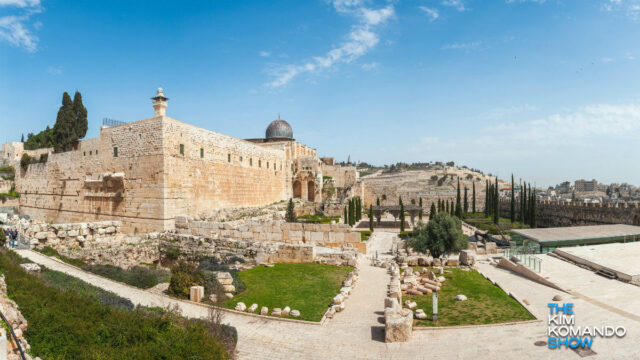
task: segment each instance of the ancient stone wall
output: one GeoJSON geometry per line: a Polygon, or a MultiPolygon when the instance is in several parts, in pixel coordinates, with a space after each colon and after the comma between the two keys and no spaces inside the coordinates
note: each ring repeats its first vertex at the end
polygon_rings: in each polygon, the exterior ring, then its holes
{"type": "Polygon", "coordinates": [[[361,242],[360,234],[344,224],[314,224],[292,223],[281,221],[271,221],[261,222],[248,220],[243,222],[222,222],[189,221],[186,217],[177,217],[176,222],[177,233],[184,234],[217,238],[227,238],[237,240],[248,240],[266,242],[282,242],[292,244],[298,244],[311,243],[319,245],[328,244],[338,244],[349,247],[361,242]]]}
{"type": "MultiPolygon", "coordinates": [[[[539,201],[536,203],[537,225],[540,227],[556,227],[606,224],[617,224],[640,225],[640,206],[635,204],[630,205],[624,204],[601,204],[569,203],[550,201],[539,201]]],[[[501,216],[506,217],[510,216],[510,200],[502,200],[500,203],[501,216]]],[[[518,203],[515,208],[517,216],[519,216],[520,205],[518,203]]]]}
{"type": "Polygon", "coordinates": [[[196,216],[220,208],[267,205],[290,197],[291,188],[288,183],[286,156],[282,150],[266,148],[259,145],[192,126],[172,119],[163,122],[164,180],[165,216],[188,215],[196,216]]]}
{"type": "Polygon", "coordinates": [[[323,177],[327,177],[328,176],[332,178],[335,187],[349,187],[354,185],[359,178],[358,173],[355,166],[327,165],[323,163],[321,165],[321,169],[323,177]]]}
{"type": "Polygon", "coordinates": [[[4,180],[0,178],[0,193],[8,193],[10,190],[13,185],[14,187],[14,181],[10,180],[4,180]]]}

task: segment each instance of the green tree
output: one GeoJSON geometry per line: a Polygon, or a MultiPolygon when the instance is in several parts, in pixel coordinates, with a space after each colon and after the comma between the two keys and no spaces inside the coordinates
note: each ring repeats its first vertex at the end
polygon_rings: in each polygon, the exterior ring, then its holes
{"type": "Polygon", "coordinates": [[[288,222],[292,223],[296,221],[296,218],[295,213],[293,200],[290,198],[289,202],[288,202],[286,211],[285,220],[288,222]]]}
{"type": "Polygon", "coordinates": [[[171,269],[171,277],[168,291],[169,295],[176,297],[185,299],[189,298],[190,287],[198,285],[203,286],[205,285],[204,276],[202,272],[196,268],[196,266],[190,263],[181,261],[171,269]]]}
{"type": "Polygon", "coordinates": [[[348,210],[348,206],[345,206],[344,209],[344,224],[349,224],[348,210]]]}
{"type": "Polygon", "coordinates": [[[87,110],[84,106],[82,100],[82,96],[79,91],[76,91],[74,97],[72,106],[74,115],[74,132],[77,138],[75,140],[79,139],[84,138],[88,129],[87,110]]]}
{"type": "Polygon", "coordinates": [[[403,232],[404,232],[404,207],[403,202],[401,197],[399,197],[400,215],[399,213],[400,227],[400,231],[403,232]]]}
{"type": "Polygon", "coordinates": [[[445,211],[448,215],[450,213],[449,206],[449,201],[447,198],[445,206],[445,211]]]}
{"type": "Polygon", "coordinates": [[[24,139],[24,134],[22,134],[21,138],[21,142],[24,143],[25,142],[24,139]]]}
{"type": "Polygon", "coordinates": [[[510,212],[510,219],[513,224],[516,221],[515,214],[515,194],[514,177],[512,173],[511,191],[511,195],[510,212]]]}
{"type": "Polygon", "coordinates": [[[464,200],[463,215],[466,216],[466,213],[467,215],[469,209],[468,194],[468,189],[465,185],[464,192],[464,200]]]}
{"type": "Polygon", "coordinates": [[[462,236],[461,223],[459,219],[442,212],[435,215],[427,224],[419,222],[414,230],[412,238],[409,241],[409,245],[416,251],[426,253],[429,251],[430,255],[437,258],[446,253],[455,253],[467,248],[468,244],[467,240],[462,236]]]}
{"type": "Polygon", "coordinates": [[[537,203],[536,196],[536,190],[534,187],[531,203],[532,204],[531,207],[532,207],[531,214],[531,225],[529,225],[533,228],[535,228],[537,227],[537,223],[536,204],[537,203]]]}
{"type": "Polygon", "coordinates": [[[527,192],[527,186],[526,182],[524,182],[523,187],[522,206],[522,222],[523,224],[527,224],[528,215],[527,200],[528,195],[527,192]]]}
{"type": "Polygon", "coordinates": [[[75,115],[73,111],[73,103],[68,93],[64,92],[62,100],[62,105],[59,109],[55,125],[54,126],[54,131],[55,151],[58,152],[66,151],[70,150],[76,136],[74,128],[75,119],[75,115]]]}
{"type": "Polygon", "coordinates": [[[419,219],[419,221],[421,221],[423,217],[423,202],[421,196],[419,199],[419,203],[420,211],[418,215],[419,219]]]}
{"type": "Polygon", "coordinates": [[[429,219],[433,219],[437,213],[435,203],[433,203],[432,201],[429,215],[429,219]]]}
{"type": "Polygon", "coordinates": [[[489,184],[488,180],[485,180],[485,217],[488,217],[490,213],[490,201],[489,184]]]}
{"type": "Polygon", "coordinates": [[[499,195],[498,180],[496,175],[495,179],[494,194],[493,193],[494,196],[492,204],[493,210],[493,220],[494,224],[498,224],[499,220],[499,195]]]}
{"type": "Polygon", "coordinates": [[[524,197],[525,197],[524,192],[525,185],[522,185],[520,189],[520,195],[519,199],[520,201],[520,205],[519,220],[521,224],[524,224],[524,211],[525,213],[524,204],[525,206],[524,197]]]}
{"type": "Polygon", "coordinates": [[[377,201],[376,202],[377,206],[380,206],[380,199],[381,198],[377,197],[377,201]]]}
{"type": "Polygon", "coordinates": [[[475,181],[473,181],[472,184],[472,212],[475,213],[476,213],[476,194],[475,185],[475,181]]]}
{"type": "Polygon", "coordinates": [[[455,207],[455,216],[457,216],[460,220],[462,217],[462,210],[461,195],[460,184],[460,180],[458,177],[457,184],[457,191],[455,207]]]}
{"type": "Polygon", "coordinates": [[[374,230],[374,220],[373,205],[370,205],[369,214],[369,229],[372,233],[374,230]]]}

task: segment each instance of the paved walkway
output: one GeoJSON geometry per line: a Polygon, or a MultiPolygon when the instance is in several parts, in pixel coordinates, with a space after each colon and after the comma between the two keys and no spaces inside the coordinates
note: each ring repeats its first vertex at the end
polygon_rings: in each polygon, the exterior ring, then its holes
{"type": "MultiPolygon", "coordinates": [[[[346,302],[346,309],[323,325],[318,325],[287,322],[229,313],[225,316],[225,321],[236,327],[239,335],[238,354],[240,359],[472,359],[579,359],[578,355],[570,350],[553,351],[533,345],[535,341],[546,339],[547,325],[543,322],[509,325],[498,325],[477,327],[415,330],[409,343],[384,344],[384,327],[381,321],[389,276],[384,269],[370,266],[369,260],[363,255],[360,260],[361,269],[359,281],[346,302]]],[[[205,317],[208,311],[208,307],[174,299],[103,278],[60,262],[33,251],[17,251],[23,256],[57,271],[61,271],[129,299],[134,303],[149,306],[159,306],[178,305],[186,317],[205,317]]],[[[598,355],[590,359],[610,359],[637,358],[639,352],[634,348],[640,329],[636,322],[580,299],[572,299],[579,310],[579,321],[585,325],[597,325],[601,323],[628,325],[629,334],[626,340],[594,340],[594,348],[598,355]]],[[[545,316],[547,309],[546,305],[558,291],[513,275],[507,271],[489,265],[479,264],[480,270],[492,279],[499,282],[507,291],[528,299],[531,303],[528,309],[538,316],[545,316]]],[[[381,254],[389,250],[396,234],[376,231],[369,240],[371,251],[381,254]]]]}

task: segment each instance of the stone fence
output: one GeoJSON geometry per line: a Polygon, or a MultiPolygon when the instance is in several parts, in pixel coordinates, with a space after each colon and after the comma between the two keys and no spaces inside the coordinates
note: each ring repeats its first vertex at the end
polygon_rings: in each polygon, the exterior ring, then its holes
{"type": "Polygon", "coordinates": [[[125,239],[124,235],[120,233],[120,228],[123,224],[119,221],[103,221],[99,222],[74,223],[64,224],[57,224],[22,222],[18,222],[16,225],[19,231],[32,240],[32,244],[36,245],[40,244],[55,247],[59,246],[71,248],[77,246],[81,247],[120,243],[125,239]]]}
{"type": "Polygon", "coordinates": [[[305,244],[309,243],[331,247],[352,247],[357,248],[361,251],[366,248],[362,242],[359,232],[353,230],[346,224],[315,224],[291,223],[276,220],[263,222],[250,220],[245,221],[223,222],[190,221],[187,217],[179,216],[175,220],[177,234],[202,236],[216,238],[226,238],[236,240],[248,240],[262,242],[280,242],[290,244],[305,244]]]}

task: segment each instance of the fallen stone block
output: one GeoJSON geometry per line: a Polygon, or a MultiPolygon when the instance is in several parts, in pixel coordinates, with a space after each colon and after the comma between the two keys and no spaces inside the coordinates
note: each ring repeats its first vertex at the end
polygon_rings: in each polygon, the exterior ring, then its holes
{"type": "Polygon", "coordinates": [[[454,297],[455,302],[456,301],[466,301],[467,299],[466,295],[460,294],[454,297]]]}
{"type": "Polygon", "coordinates": [[[298,317],[300,316],[300,312],[297,310],[291,310],[290,315],[293,317],[298,317]]]}
{"type": "Polygon", "coordinates": [[[415,312],[414,316],[418,319],[426,319],[427,317],[427,316],[423,309],[417,309],[415,312]]]}
{"type": "Polygon", "coordinates": [[[251,305],[247,310],[247,312],[253,313],[254,312],[255,312],[258,306],[259,305],[255,303],[251,305]]]}
{"type": "Polygon", "coordinates": [[[413,312],[407,309],[403,309],[399,310],[395,309],[387,309],[391,311],[385,310],[385,342],[405,342],[409,340],[412,332],[413,312]]]}
{"type": "Polygon", "coordinates": [[[216,280],[222,285],[232,285],[233,281],[232,275],[228,272],[220,272],[216,273],[216,280]]]}
{"type": "Polygon", "coordinates": [[[282,311],[282,315],[285,316],[289,315],[290,311],[291,313],[291,308],[288,306],[286,306],[282,311]]]}
{"type": "Polygon", "coordinates": [[[235,307],[234,309],[238,311],[244,311],[248,308],[246,306],[243,302],[238,302],[235,307]]]}
{"type": "Polygon", "coordinates": [[[262,306],[260,311],[260,315],[267,315],[268,313],[268,307],[264,306],[262,306]]]}
{"type": "Polygon", "coordinates": [[[405,302],[405,307],[410,308],[408,309],[412,309],[416,307],[417,307],[417,303],[415,301],[407,300],[405,302]]]}
{"type": "Polygon", "coordinates": [[[282,314],[282,309],[280,308],[274,308],[271,313],[272,316],[281,316],[282,314]]]}
{"type": "Polygon", "coordinates": [[[407,294],[412,295],[422,295],[423,293],[415,289],[408,289],[407,292],[407,294]]]}

